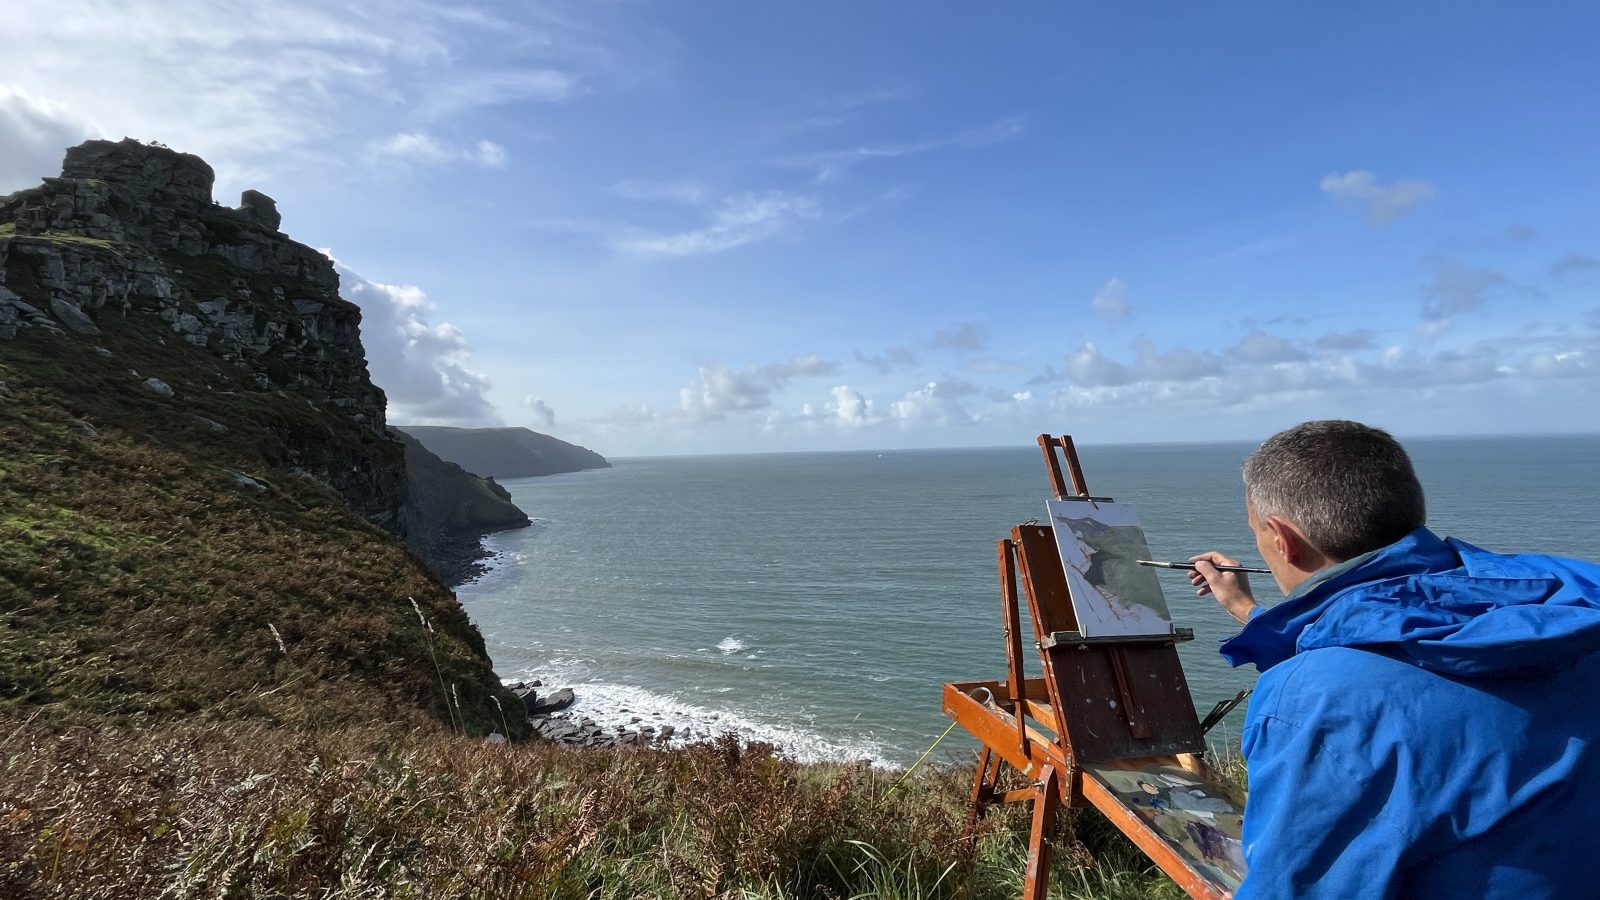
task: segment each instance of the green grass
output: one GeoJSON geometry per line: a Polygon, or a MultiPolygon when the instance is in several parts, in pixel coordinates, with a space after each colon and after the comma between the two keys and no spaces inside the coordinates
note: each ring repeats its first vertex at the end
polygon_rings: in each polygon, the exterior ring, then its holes
{"type": "Polygon", "coordinates": [[[480,635],[451,596],[391,535],[363,520],[326,484],[287,472],[296,451],[394,462],[401,449],[296,394],[256,390],[242,370],[178,339],[150,314],[99,317],[103,333],[92,340],[28,332],[6,345],[0,372],[16,396],[0,399],[0,607],[7,626],[0,633],[0,707],[88,713],[126,722],[190,715],[205,720],[255,719],[296,727],[451,720],[430,659],[428,640],[434,640],[447,684],[456,685],[467,730],[480,734],[503,728],[493,699],[512,709],[517,704],[491,671],[480,635]],[[240,486],[225,470],[241,471],[272,485],[264,494],[240,486]],[[164,400],[141,386],[149,375],[168,381],[177,394],[164,400]],[[432,636],[418,621],[407,598],[414,596],[437,631],[432,636]],[[218,435],[196,417],[222,422],[228,430],[218,435]]]}

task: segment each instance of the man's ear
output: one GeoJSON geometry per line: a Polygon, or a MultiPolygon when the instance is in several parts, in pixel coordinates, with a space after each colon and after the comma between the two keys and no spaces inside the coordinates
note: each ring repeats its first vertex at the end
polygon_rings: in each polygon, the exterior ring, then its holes
{"type": "Polygon", "coordinates": [[[1296,528],[1276,515],[1266,517],[1263,524],[1271,534],[1275,550],[1289,565],[1298,568],[1303,568],[1310,554],[1311,546],[1296,528]]]}

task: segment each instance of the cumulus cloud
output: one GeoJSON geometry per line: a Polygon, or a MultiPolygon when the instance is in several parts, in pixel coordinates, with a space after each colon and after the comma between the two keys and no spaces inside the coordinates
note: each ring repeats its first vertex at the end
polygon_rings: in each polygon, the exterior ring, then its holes
{"type": "Polygon", "coordinates": [[[70,112],[59,104],[33,97],[22,91],[0,84],[0,146],[5,149],[0,155],[0,196],[38,184],[43,177],[59,175],[65,149],[97,133],[98,129],[70,112]]]}
{"type": "Polygon", "coordinates": [[[487,168],[503,168],[508,160],[507,152],[500,144],[484,139],[469,143],[456,143],[440,139],[424,132],[402,132],[369,144],[369,150],[375,158],[417,165],[438,165],[461,162],[487,168]]]}
{"type": "Polygon", "coordinates": [[[788,362],[736,369],[719,363],[708,363],[700,366],[696,380],[680,390],[680,409],[690,419],[696,421],[719,420],[731,414],[765,409],[770,406],[772,393],[781,388],[794,378],[837,374],[838,364],[822,359],[817,353],[794,357],[788,362]]]}
{"type": "Polygon", "coordinates": [[[682,231],[661,233],[630,229],[612,239],[613,248],[631,256],[646,258],[688,257],[718,253],[785,234],[800,225],[821,218],[821,206],[814,197],[780,191],[742,192],[727,198],[709,211],[705,222],[698,227],[682,231]]]}
{"type": "Polygon", "coordinates": [[[429,318],[436,308],[417,286],[387,284],[368,280],[346,266],[336,263],[342,297],[362,308],[362,339],[373,381],[386,392],[391,419],[399,423],[474,426],[502,424],[502,420],[485,395],[491,384],[486,377],[469,369],[471,354],[465,335],[451,323],[430,324],[429,318]]]}
{"type": "Polygon", "coordinates": [[[1094,342],[1086,342],[1078,349],[1067,356],[1066,374],[1074,383],[1087,387],[1114,386],[1128,384],[1138,380],[1138,374],[1130,367],[1105,356],[1094,342]]]}
{"type": "Polygon", "coordinates": [[[544,400],[530,394],[524,400],[523,405],[531,413],[531,421],[537,428],[549,429],[554,427],[556,418],[554,410],[544,400]]]}
{"type": "Polygon", "coordinates": [[[1132,312],[1127,297],[1128,288],[1126,282],[1116,276],[1105,283],[1094,295],[1091,302],[1094,312],[1107,322],[1116,323],[1127,317],[1132,312]]]}
{"type": "Polygon", "coordinates": [[[1219,375],[1223,369],[1223,360],[1217,354],[1181,347],[1160,351],[1152,341],[1142,337],[1135,342],[1137,370],[1142,380],[1163,381],[1175,381],[1190,380],[1219,375]]]}
{"type": "Polygon", "coordinates": [[[887,374],[892,371],[915,366],[918,362],[918,356],[911,348],[903,346],[894,346],[880,354],[869,355],[857,350],[854,357],[857,361],[873,367],[881,374],[887,374]]]}
{"type": "Polygon", "coordinates": [[[981,350],[986,345],[988,337],[987,329],[982,324],[970,323],[963,323],[952,329],[943,329],[936,332],[929,340],[929,346],[934,348],[967,351],[981,350]]]}
{"type": "Polygon", "coordinates": [[[1365,328],[1331,332],[1318,337],[1313,343],[1318,350],[1338,351],[1358,351],[1371,349],[1377,336],[1377,331],[1365,328]]]}
{"type": "Polygon", "coordinates": [[[960,399],[975,392],[975,388],[968,383],[958,380],[929,382],[920,389],[909,392],[891,404],[890,415],[904,427],[920,424],[934,424],[938,425],[973,421],[972,417],[960,404],[960,399]]]}
{"type": "Polygon", "coordinates": [[[833,422],[841,427],[858,428],[873,423],[876,419],[872,402],[866,398],[858,391],[846,385],[837,385],[830,390],[830,400],[826,407],[833,422]]]}
{"type": "Polygon", "coordinates": [[[1423,180],[1403,179],[1384,185],[1379,183],[1375,174],[1366,170],[1328,173],[1320,182],[1321,190],[1345,202],[1365,208],[1368,223],[1376,227],[1382,227],[1407,215],[1436,195],[1436,189],[1432,184],[1423,180]]]}
{"type": "Polygon", "coordinates": [[[1268,364],[1298,361],[1308,358],[1308,354],[1285,338],[1259,330],[1252,330],[1244,335],[1236,344],[1226,352],[1229,356],[1246,362],[1268,364]]]}

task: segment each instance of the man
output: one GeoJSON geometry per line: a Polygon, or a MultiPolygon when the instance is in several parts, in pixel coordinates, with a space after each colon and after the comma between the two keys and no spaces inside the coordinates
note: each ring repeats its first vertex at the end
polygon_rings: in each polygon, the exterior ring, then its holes
{"type": "Polygon", "coordinates": [[[1249,871],[1237,898],[1553,898],[1600,897],[1600,786],[1600,583],[1600,566],[1544,556],[1495,554],[1428,531],[1422,490],[1404,449],[1387,433],[1352,421],[1305,422],[1270,438],[1245,462],[1246,512],[1260,552],[1288,599],[1269,610],[1257,606],[1244,576],[1215,569],[1235,561],[1215,551],[1195,557],[1198,594],[1210,594],[1245,627],[1220,650],[1233,666],[1252,662],[1261,673],[1241,737],[1251,785],[1242,834],[1249,871]]]}

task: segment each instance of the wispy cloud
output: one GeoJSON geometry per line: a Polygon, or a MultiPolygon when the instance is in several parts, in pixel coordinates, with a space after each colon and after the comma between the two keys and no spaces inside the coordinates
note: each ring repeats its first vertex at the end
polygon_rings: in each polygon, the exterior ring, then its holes
{"type": "Polygon", "coordinates": [[[630,229],[612,238],[611,245],[621,253],[640,258],[670,258],[696,256],[718,253],[785,234],[796,227],[821,218],[821,206],[813,196],[776,191],[740,193],[726,198],[709,211],[706,221],[696,227],[682,231],[661,233],[630,229]]]}
{"type": "MultiPolygon", "coordinates": [[[[59,121],[91,125],[93,136],[156,139],[211,161],[225,186],[293,166],[333,166],[349,158],[348,150],[410,133],[437,135],[447,121],[467,109],[518,102],[561,102],[585,93],[585,46],[599,38],[532,10],[518,7],[495,15],[463,8],[436,9],[410,0],[376,0],[358,5],[289,0],[267,4],[242,0],[175,0],[158,4],[108,4],[90,0],[14,0],[0,5],[0,55],[8,61],[0,85],[25,95],[59,121]]],[[[84,128],[23,130],[0,121],[7,158],[42,152],[57,157],[67,140],[81,139],[84,128]]],[[[494,150],[472,144],[479,160],[493,165],[494,150]]]]}
{"type": "Polygon", "coordinates": [[[908,156],[949,148],[975,148],[1001,143],[1023,136],[1028,131],[1028,120],[1025,116],[1014,115],[1001,118],[987,125],[966,130],[947,136],[917,141],[859,145],[854,147],[814,152],[780,158],[774,162],[780,166],[810,170],[818,184],[834,179],[860,165],[872,161],[908,156]]]}
{"type": "Polygon", "coordinates": [[[503,146],[487,139],[480,139],[474,142],[455,143],[424,132],[402,132],[369,144],[369,152],[377,159],[417,165],[440,165],[460,162],[486,168],[502,168],[507,164],[508,154],[503,146]]]}
{"type": "Polygon", "coordinates": [[[1375,227],[1383,227],[1409,214],[1436,195],[1435,186],[1429,182],[1415,179],[1400,179],[1385,185],[1379,183],[1375,174],[1365,169],[1331,173],[1322,178],[1320,185],[1322,191],[1351,204],[1364,208],[1368,223],[1375,227]]]}
{"type": "Polygon", "coordinates": [[[1107,322],[1116,323],[1124,319],[1133,311],[1127,297],[1129,287],[1121,278],[1113,277],[1106,282],[1095,294],[1090,302],[1095,314],[1107,322]]]}

